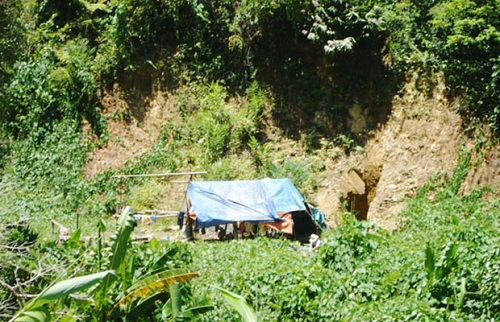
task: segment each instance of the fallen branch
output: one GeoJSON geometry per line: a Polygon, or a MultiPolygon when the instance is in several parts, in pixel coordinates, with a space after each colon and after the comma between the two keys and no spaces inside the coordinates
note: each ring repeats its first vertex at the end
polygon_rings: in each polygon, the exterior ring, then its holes
{"type": "Polygon", "coordinates": [[[54,226],[57,226],[59,229],[59,236],[58,240],[66,240],[70,234],[70,230],[64,226],[60,223],[53,219],[51,219],[52,234],[54,231],[54,226]]]}

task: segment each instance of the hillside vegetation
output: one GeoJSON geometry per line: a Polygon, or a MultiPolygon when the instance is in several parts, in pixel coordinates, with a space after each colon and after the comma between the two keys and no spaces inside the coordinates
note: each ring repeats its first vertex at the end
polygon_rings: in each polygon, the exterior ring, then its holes
{"type": "Polygon", "coordinates": [[[0,5],[0,291],[0,319],[29,321],[68,320],[170,320],[237,321],[239,309],[248,307],[229,290],[243,296],[260,321],[413,320],[499,320],[500,254],[498,180],[498,136],[500,129],[500,14],[499,1],[285,0],[201,1],[127,0],[4,0],[0,5]],[[219,243],[185,243],[154,239],[150,243],[132,244],[129,239],[134,230],[133,210],[126,207],[116,224],[111,218],[124,203],[136,209],[181,209],[182,197],[171,197],[172,183],[153,179],[136,179],[122,185],[115,175],[183,171],[207,171],[203,179],[221,180],[289,177],[307,199],[321,205],[334,229],[323,232],[324,245],[314,253],[305,252],[302,245],[288,240],[260,238],[219,243]],[[72,231],[67,243],[59,244],[48,228],[54,218],[72,231]],[[355,194],[344,184],[348,178],[363,178],[363,193],[355,194]],[[78,242],[83,235],[95,237],[86,243],[78,242]],[[355,217],[377,221],[357,221],[355,217]]]}

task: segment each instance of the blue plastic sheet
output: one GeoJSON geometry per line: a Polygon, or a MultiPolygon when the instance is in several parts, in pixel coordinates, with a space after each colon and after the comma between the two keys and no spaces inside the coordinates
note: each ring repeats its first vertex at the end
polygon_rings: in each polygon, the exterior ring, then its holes
{"type": "Polygon", "coordinates": [[[290,179],[287,178],[283,179],[264,179],[260,181],[266,186],[266,188],[268,195],[274,204],[277,211],[280,212],[285,212],[302,211],[306,210],[305,205],[304,199],[300,193],[297,189],[293,184],[290,179]]]}
{"type": "Polygon", "coordinates": [[[195,229],[241,221],[258,223],[259,222],[269,222],[282,221],[277,212],[287,212],[305,210],[304,199],[289,179],[265,179],[261,180],[233,181],[190,181],[187,191],[191,206],[190,213],[196,213],[196,222],[195,229]]]}

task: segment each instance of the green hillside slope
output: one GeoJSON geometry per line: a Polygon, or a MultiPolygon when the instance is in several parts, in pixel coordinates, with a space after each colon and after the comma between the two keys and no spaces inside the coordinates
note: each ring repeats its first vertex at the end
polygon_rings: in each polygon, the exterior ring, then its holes
{"type": "MultiPolygon", "coordinates": [[[[498,173],[498,136],[500,129],[500,14],[499,1],[287,0],[177,0],[5,0],[0,3],[0,303],[0,318],[10,319],[20,308],[33,309],[38,317],[50,314],[89,320],[137,319],[140,311],[126,305],[145,307],[145,320],[230,320],[236,317],[218,298],[207,301],[212,285],[235,290],[246,298],[262,320],[294,321],[439,319],[444,320],[498,319],[498,190],[480,185],[498,173]],[[177,190],[171,182],[149,179],[132,180],[124,186],[115,175],[183,171],[207,171],[206,179],[220,180],[289,177],[307,199],[335,199],[336,208],[324,209],[331,224],[341,227],[326,234],[328,241],[317,257],[295,252],[299,244],[259,240],[251,243],[190,246],[157,240],[147,245],[129,245],[128,235],[115,244],[106,241],[117,209],[125,203],[138,208],[181,207],[182,197],[169,199],[166,192],[177,190]],[[248,276],[214,270],[226,260],[211,253],[232,253],[239,245],[255,257],[255,248],[277,248],[277,255],[295,269],[272,267],[265,261],[255,262],[255,271],[267,271],[261,276],[250,276],[256,287],[244,283],[248,276]],[[88,283],[77,289],[88,293],[42,303],[28,300],[58,281],[83,275],[88,283]],[[393,234],[367,222],[354,222],[348,212],[367,218],[371,201],[381,208],[398,201],[397,219],[391,218],[393,234]],[[357,168],[341,168],[349,162],[363,165],[365,172],[350,172],[364,180],[361,203],[359,197],[344,198],[333,187],[345,178],[337,175],[357,168]],[[181,287],[173,283],[192,273],[176,271],[166,278],[160,268],[208,271],[214,274],[181,287]],[[54,218],[75,233],[65,245],[54,244],[54,234],[47,228],[54,218]],[[141,285],[150,287],[152,298],[138,304],[135,295],[141,285]],[[426,155],[434,153],[446,167],[427,166],[426,155]],[[107,257],[119,251],[121,264],[108,270],[107,257]],[[79,244],[80,235],[98,237],[93,243],[79,244]],[[376,134],[384,130],[398,134],[383,141],[376,134]],[[433,169],[447,170],[424,184],[433,169]],[[392,163],[403,158],[409,162],[391,171],[392,163]],[[425,176],[415,177],[414,167],[426,168],[425,176]],[[467,180],[469,170],[489,168],[467,180]],[[191,260],[197,256],[213,257],[216,262],[191,260]],[[389,193],[375,195],[380,181],[389,193]],[[431,131],[418,130],[423,123],[433,127],[431,131]],[[274,268],[281,279],[270,277],[274,268]],[[294,301],[283,298],[295,293],[294,301]],[[194,314],[210,310],[204,317],[194,314]],[[446,140],[455,146],[447,150],[446,140]],[[310,272],[316,268],[321,278],[310,272]],[[294,252],[288,259],[286,249],[294,252]]],[[[246,265],[245,259],[234,255],[234,267],[246,265]]]]}

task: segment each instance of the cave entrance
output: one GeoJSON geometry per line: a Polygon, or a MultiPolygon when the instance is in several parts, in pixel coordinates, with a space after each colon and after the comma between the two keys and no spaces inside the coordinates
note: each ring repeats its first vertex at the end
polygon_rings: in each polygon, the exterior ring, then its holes
{"type": "Polygon", "coordinates": [[[367,173],[364,175],[368,178],[364,178],[362,174],[352,168],[347,174],[345,181],[345,189],[344,200],[343,200],[347,210],[353,212],[358,220],[366,220],[371,201],[374,199],[376,186],[380,177],[378,172],[374,177],[367,173]]]}

